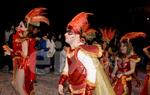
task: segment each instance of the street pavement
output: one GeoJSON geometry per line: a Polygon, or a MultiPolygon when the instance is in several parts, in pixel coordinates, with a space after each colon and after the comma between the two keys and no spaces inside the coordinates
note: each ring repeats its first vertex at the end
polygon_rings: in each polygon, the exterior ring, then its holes
{"type": "MultiPolygon", "coordinates": [[[[34,95],[58,95],[57,86],[59,85],[57,85],[59,77],[59,75],[57,75],[51,72],[50,72],[46,74],[37,74],[35,86],[35,90],[36,94],[34,95]]],[[[0,95],[18,95],[14,90],[11,85],[11,83],[12,73],[11,73],[0,71],[0,95]]],[[[133,86],[132,84],[133,88],[132,86],[133,90],[132,95],[140,95],[138,94],[141,89],[142,86],[141,84],[141,87],[137,87],[136,88],[135,83],[133,80],[133,86]]],[[[138,77],[141,82],[142,83],[143,83],[143,80],[145,76],[145,73],[144,73],[140,71],[139,73],[138,71],[138,77]]]]}

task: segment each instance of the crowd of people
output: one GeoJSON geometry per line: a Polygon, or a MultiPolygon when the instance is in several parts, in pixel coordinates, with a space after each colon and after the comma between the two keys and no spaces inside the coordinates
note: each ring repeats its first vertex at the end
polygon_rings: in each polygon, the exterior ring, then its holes
{"type": "MultiPolygon", "coordinates": [[[[6,58],[10,60],[7,64],[9,65],[9,70],[12,71],[13,77],[11,82],[16,91],[21,95],[35,95],[34,85],[33,85],[36,80],[36,70],[37,56],[39,60],[45,60],[42,58],[48,58],[49,70],[60,76],[58,83],[58,93],[61,95],[65,95],[66,91],[73,95],[131,95],[133,86],[131,81],[135,81],[141,88],[139,95],[150,95],[150,91],[147,89],[150,89],[150,63],[145,63],[147,72],[147,75],[143,83],[139,82],[138,76],[136,73],[137,64],[138,64],[143,60],[141,57],[136,51],[132,41],[133,40],[141,38],[144,38],[148,35],[144,32],[129,32],[117,39],[117,29],[107,27],[103,28],[93,28],[90,24],[88,20],[88,16],[94,16],[94,13],[81,12],[74,17],[68,24],[66,28],[66,33],[64,34],[65,42],[62,42],[62,34],[58,35],[55,37],[50,34],[52,33],[43,33],[40,39],[37,34],[40,32],[40,22],[43,22],[49,25],[49,19],[43,16],[43,11],[47,8],[34,8],[25,16],[25,20],[20,22],[20,24],[15,28],[13,34],[9,36],[10,40],[7,39],[7,44],[3,45],[5,59],[6,58]],[[38,15],[42,17],[38,20],[38,15]],[[68,91],[63,90],[67,87],[68,91]],[[96,36],[100,34],[102,36],[96,36]],[[101,41],[100,43],[99,38],[101,41]]],[[[142,52],[150,59],[150,46],[144,47],[142,52]]]]}

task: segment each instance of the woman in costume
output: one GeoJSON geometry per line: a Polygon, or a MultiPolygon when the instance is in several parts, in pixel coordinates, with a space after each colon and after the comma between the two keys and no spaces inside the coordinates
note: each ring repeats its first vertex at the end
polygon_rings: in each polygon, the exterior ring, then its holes
{"type": "Polygon", "coordinates": [[[134,49],[131,42],[129,40],[133,39],[134,38],[141,37],[145,37],[145,33],[141,32],[131,32],[129,33],[128,33],[123,36],[122,37],[120,41],[120,46],[118,54],[116,58],[115,59],[115,65],[114,69],[112,73],[112,77],[115,77],[116,79],[116,81],[114,85],[114,89],[116,93],[116,95],[131,95],[132,89],[131,80],[132,82],[133,75],[135,72],[135,68],[137,63],[140,62],[140,58],[141,59],[134,51],[134,49]]]}
{"type": "Polygon", "coordinates": [[[49,22],[47,18],[41,15],[45,14],[44,13],[43,11],[47,9],[45,8],[35,8],[33,9],[25,16],[25,20],[27,24],[26,29],[27,27],[27,31],[24,31],[23,33],[25,37],[24,38],[20,38],[22,46],[22,52],[24,55],[20,58],[22,58],[22,62],[19,63],[18,72],[16,74],[16,83],[17,91],[18,91],[20,95],[31,95],[35,94],[34,90],[33,83],[35,79],[35,71],[36,57],[35,40],[35,35],[39,32],[38,28],[36,28],[39,26],[40,22],[44,22],[49,25],[49,22]],[[37,26],[37,27],[33,27],[36,26],[37,26]]]}
{"type": "Polygon", "coordinates": [[[12,53],[13,55],[14,69],[12,85],[13,85],[15,89],[19,94],[20,95],[35,95],[33,84],[35,79],[35,72],[36,56],[36,52],[35,45],[36,37],[35,35],[39,32],[38,27],[40,23],[40,22],[44,22],[49,25],[49,22],[47,18],[41,15],[45,14],[44,13],[43,11],[47,8],[33,8],[25,17],[25,22],[21,22],[17,28],[15,29],[17,30],[16,33],[13,38],[13,49],[12,53]]]}

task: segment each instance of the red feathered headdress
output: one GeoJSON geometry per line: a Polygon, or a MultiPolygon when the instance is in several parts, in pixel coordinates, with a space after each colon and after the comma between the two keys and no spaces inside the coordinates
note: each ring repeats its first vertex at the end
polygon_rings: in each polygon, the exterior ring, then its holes
{"type": "Polygon", "coordinates": [[[120,42],[125,41],[132,39],[138,38],[141,37],[146,37],[146,34],[143,32],[131,32],[127,33],[123,36],[121,37],[120,42]]]}
{"type": "Polygon", "coordinates": [[[102,35],[102,40],[106,42],[110,42],[113,38],[114,37],[117,30],[115,29],[110,28],[112,27],[108,28],[105,27],[104,29],[100,28],[100,31],[102,35]]]}
{"type": "Polygon", "coordinates": [[[37,25],[41,22],[43,22],[49,25],[50,24],[48,18],[47,18],[44,16],[42,16],[46,13],[43,11],[47,9],[46,8],[38,7],[40,8],[35,8],[30,11],[25,17],[25,21],[29,24],[37,24],[37,25]]]}
{"type": "Polygon", "coordinates": [[[87,18],[89,15],[94,15],[91,13],[82,12],[78,14],[68,23],[67,28],[67,30],[69,30],[75,33],[83,35],[81,33],[81,31],[84,32],[89,28],[89,24],[87,18]]]}

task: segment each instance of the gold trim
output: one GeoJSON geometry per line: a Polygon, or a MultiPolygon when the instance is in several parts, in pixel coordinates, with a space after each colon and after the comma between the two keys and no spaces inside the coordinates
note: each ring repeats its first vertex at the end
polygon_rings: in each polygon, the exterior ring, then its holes
{"type": "Polygon", "coordinates": [[[85,95],[85,90],[87,89],[84,88],[76,90],[73,89],[71,85],[69,85],[69,88],[71,92],[71,95],[76,94],[84,93],[82,94],[85,95]]]}
{"type": "Polygon", "coordinates": [[[129,60],[132,61],[136,63],[140,62],[141,58],[134,59],[132,58],[129,60]]]}
{"type": "Polygon", "coordinates": [[[93,88],[97,87],[96,86],[96,84],[89,81],[89,80],[85,81],[87,82],[87,84],[93,88]]]}

